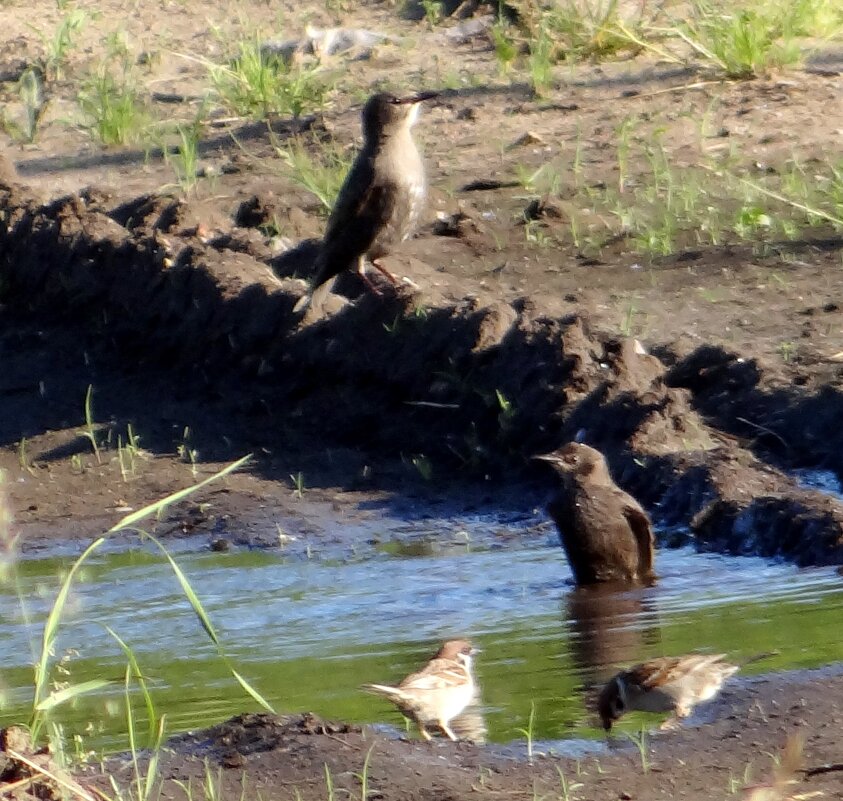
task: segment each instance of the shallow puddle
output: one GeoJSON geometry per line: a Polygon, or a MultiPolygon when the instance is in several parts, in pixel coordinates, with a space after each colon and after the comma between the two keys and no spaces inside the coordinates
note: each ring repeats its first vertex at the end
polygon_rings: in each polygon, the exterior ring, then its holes
{"type": "MultiPolygon", "coordinates": [[[[607,677],[614,667],[654,656],[701,650],[722,651],[739,660],[775,649],[780,653],[746,667],[746,674],[822,665],[843,659],[839,622],[843,605],[843,582],[833,569],[800,569],[759,559],[697,554],[688,549],[662,550],[658,558],[659,585],[645,590],[596,594],[574,590],[555,532],[524,516],[516,520],[497,517],[421,521],[381,520],[382,535],[357,548],[321,551],[298,544],[285,550],[239,550],[213,554],[197,542],[176,542],[175,557],[198,593],[229,656],[241,672],[280,712],[309,710],[329,718],[404,725],[389,703],[358,690],[363,681],[395,682],[423,662],[440,641],[454,635],[469,635],[483,650],[477,661],[484,723],[474,718],[467,725],[487,727],[491,742],[523,739],[527,730],[536,741],[599,737],[583,688],[607,677]]],[[[109,625],[131,646],[150,684],[158,713],[166,712],[170,732],[201,726],[256,706],[232,679],[187,602],[168,563],[150,550],[110,550],[96,553],[81,569],[65,614],[56,655],[69,674],[55,673],[60,682],[114,677],[115,688],[84,698],[60,714],[69,732],[84,733],[86,748],[125,748],[124,657],[104,626],[109,625]]],[[[25,719],[40,629],[69,558],[39,554],[22,559],[17,566],[19,591],[7,577],[0,584],[0,639],[2,650],[0,723],[25,719]]],[[[143,703],[137,694],[134,706],[142,727],[143,703]]],[[[642,720],[628,716],[627,730],[636,730],[642,720]]]]}

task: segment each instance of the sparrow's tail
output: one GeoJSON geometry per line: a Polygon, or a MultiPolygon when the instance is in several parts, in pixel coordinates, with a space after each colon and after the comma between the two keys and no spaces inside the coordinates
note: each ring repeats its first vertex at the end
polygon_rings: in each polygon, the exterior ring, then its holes
{"type": "Polygon", "coordinates": [[[363,684],[360,689],[376,694],[384,696],[392,700],[402,699],[404,697],[404,693],[399,688],[387,685],[373,684],[363,684]]]}

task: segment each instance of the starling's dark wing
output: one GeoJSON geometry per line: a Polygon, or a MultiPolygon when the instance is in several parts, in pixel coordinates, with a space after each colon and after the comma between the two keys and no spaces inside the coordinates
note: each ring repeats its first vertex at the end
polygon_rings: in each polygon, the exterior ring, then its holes
{"type": "Polygon", "coordinates": [[[336,204],[330,216],[322,243],[322,248],[312,286],[314,290],[344,270],[354,267],[357,259],[368,251],[380,230],[389,220],[396,201],[397,187],[389,182],[377,181],[372,159],[361,154],[350,171],[338,195],[336,204]]]}
{"type": "MultiPolygon", "coordinates": [[[[643,574],[651,574],[653,569],[655,542],[650,521],[647,515],[634,499],[627,497],[622,508],[624,516],[636,541],[639,554],[639,563],[643,574]]],[[[641,575],[642,580],[647,576],[641,575]]]]}

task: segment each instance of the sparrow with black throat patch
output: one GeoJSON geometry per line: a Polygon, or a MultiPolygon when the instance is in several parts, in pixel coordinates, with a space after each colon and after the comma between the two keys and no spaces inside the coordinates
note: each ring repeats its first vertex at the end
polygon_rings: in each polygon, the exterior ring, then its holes
{"type": "Polygon", "coordinates": [[[420,670],[407,676],[396,686],[377,684],[365,684],[361,689],[383,696],[395,704],[404,716],[414,721],[425,740],[431,740],[430,727],[437,727],[450,739],[454,741],[458,739],[449,725],[476,697],[476,684],[473,674],[473,657],[478,651],[467,640],[451,640],[444,643],[431,660],[420,670]]]}
{"type": "Polygon", "coordinates": [[[426,197],[426,180],[424,164],[411,133],[422,102],[437,96],[435,92],[423,92],[401,98],[387,93],[374,94],[365,104],[362,114],[364,142],[339,192],[322,240],[310,288],[294,307],[295,312],[321,306],[328,294],[331,280],[342,272],[355,268],[369,288],[379,294],[365,274],[366,259],[395,285],[396,279],[377,261],[413,232],[423,210],[426,197]]]}

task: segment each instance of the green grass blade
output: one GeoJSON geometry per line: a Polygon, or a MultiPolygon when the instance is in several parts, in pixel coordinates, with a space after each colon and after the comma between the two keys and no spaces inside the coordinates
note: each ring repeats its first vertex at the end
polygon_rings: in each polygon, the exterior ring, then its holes
{"type": "Polygon", "coordinates": [[[256,702],[269,711],[275,713],[274,709],[257,690],[253,688],[245,678],[234,669],[225,653],[221,643],[209,618],[185,574],[167,551],[161,542],[148,533],[141,532],[142,536],[152,541],[165,556],[175,574],[183,592],[204,629],[216,647],[220,656],[223,660],[231,673],[241,686],[256,702]]]}
{"type": "Polygon", "coordinates": [[[44,626],[41,651],[39,659],[35,666],[35,692],[33,706],[33,715],[30,726],[34,740],[37,736],[40,723],[38,719],[39,705],[45,700],[47,683],[49,676],[49,661],[62,613],[66,604],[71,585],[79,569],[89,556],[106,540],[103,536],[93,542],[73,564],[61,587],[44,626]]]}
{"type": "Polygon", "coordinates": [[[145,532],[141,532],[142,537],[146,538],[153,542],[166,557],[179,583],[184,594],[205,631],[214,644],[220,649],[221,645],[218,637],[209,618],[186,576],[178,565],[168,552],[162,543],[153,536],[145,532]]]}
{"type": "Polygon", "coordinates": [[[46,712],[66,702],[86,693],[92,692],[119,683],[114,680],[104,679],[94,679],[70,686],[58,691],[52,693],[37,704],[34,709],[38,712],[46,712]]]}
{"type": "Polygon", "coordinates": [[[142,798],[141,789],[141,778],[138,763],[138,756],[135,732],[134,715],[131,702],[131,692],[130,694],[132,671],[131,664],[127,663],[125,671],[124,682],[124,695],[126,707],[127,732],[131,757],[133,766],[133,776],[137,790],[138,797],[138,801],[142,798]]]}
{"type": "Polygon", "coordinates": [[[179,501],[212,482],[224,477],[247,463],[252,458],[250,453],[218,472],[198,483],[169,495],[126,516],[109,529],[107,533],[112,533],[132,526],[149,515],[159,513],[167,507],[179,501]]]}
{"type": "Polygon", "coordinates": [[[152,752],[148,764],[142,798],[147,799],[151,797],[153,786],[157,773],[160,755],[160,749],[163,741],[166,728],[166,714],[161,716],[158,722],[158,728],[153,742],[151,746],[152,752]]]}
{"type": "Polygon", "coordinates": [[[149,723],[148,742],[149,747],[153,746],[157,722],[155,710],[151,695],[149,692],[147,684],[133,651],[116,632],[106,625],[105,628],[109,633],[118,643],[126,656],[128,663],[141,690],[145,704],[149,723]]]}
{"type": "Polygon", "coordinates": [[[249,695],[259,704],[265,709],[270,712],[275,713],[275,709],[256,691],[239,673],[229,664],[228,666],[231,673],[249,695]]]}

